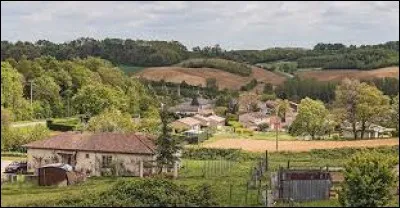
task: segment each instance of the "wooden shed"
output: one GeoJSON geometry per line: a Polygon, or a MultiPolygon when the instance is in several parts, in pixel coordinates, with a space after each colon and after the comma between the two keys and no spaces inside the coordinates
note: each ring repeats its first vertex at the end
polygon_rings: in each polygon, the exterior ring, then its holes
{"type": "Polygon", "coordinates": [[[40,186],[61,185],[61,186],[66,185],[74,184],[76,181],[75,173],[74,173],[72,168],[70,165],[61,163],[57,163],[53,164],[50,164],[43,166],[38,169],[38,182],[40,186]]]}

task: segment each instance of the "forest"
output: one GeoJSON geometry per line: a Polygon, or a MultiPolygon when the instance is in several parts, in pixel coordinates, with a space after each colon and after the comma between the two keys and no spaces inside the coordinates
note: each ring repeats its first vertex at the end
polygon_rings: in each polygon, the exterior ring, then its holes
{"type": "Polygon", "coordinates": [[[68,117],[84,113],[94,116],[100,113],[102,109],[113,108],[117,109],[124,113],[128,113],[132,115],[145,114],[153,114],[157,115],[157,109],[159,105],[152,96],[148,89],[137,79],[126,76],[120,69],[115,67],[108,61],[102,59],[90,57],[85,59],[76,58],[71,60],[59,61],[53,57],[47,56],[42,57],[29,60],[24,57],[18,61],[7,61],[1,62],[1,101],[2,109],[10,111],[14,120],[25,120],[64,117],[68,117]]]}
{"type": "Polygon", "coordinates": [[[71,60],[75,58],[86,58],[90,56],[97,57],[108,60],[115,65],[146,66],[166,66],[176,64],[191,58],[217,58],[226,59],[238,62],[252,64],[273,62],[276,61],[298,61],[298,68],[349,69],[360,69],[365,70],[379,68],[389,66],[398,66],[399,58],[399,41],[390,41],[382,44],[357,46],[353,45],[347,46],[340,43],[319,43],[311,49],[297,48],[282,48],[276,47],[263,50],[233,50],[227,51],[217,44],[213,46],[207,46],[202,48],[197,46],[190,51],[181,43],[177,41],[151,41],[113,38],[107,38],[103,40],[98,40],[86,37],[63,43],[55,43],[45,40],[40,40],[33,43],[18,41],[14,43],[7,41],[1,41],[1,61],[11,58],[18,61],[24,58],[25,55],[29,61],[42,56],[50,56],[54,57],[58,60],[71,60]]]}

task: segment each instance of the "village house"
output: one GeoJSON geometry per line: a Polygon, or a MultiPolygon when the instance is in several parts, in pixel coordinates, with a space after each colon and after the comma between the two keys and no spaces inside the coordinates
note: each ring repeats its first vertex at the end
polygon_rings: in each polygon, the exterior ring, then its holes
{"type": "Polygon", "coordinates": [[[174,133],[175,131],[176,133],[188,130],[195,131],[200,131],[202,122],[192,117],[186,117],[177,120],[171,123],[170,125],[172,128],[174,133]]]}
{"type": "Polygon", "coordinates": [[[48,139],[36,141],[22,146],[27,147],[28,165],[28,170],[35,171],[39,168],[47,164],[60,163],[71,165],[75,171],[83,172],[91,176],[100,176],[113,171],[113,168],[118,168],[120,175],[138,176],[149,175],[155,172],[155,160],[156,154],[155,152],[156,148],[152,137],[133,133],[128,134],[122,133],[111,133],[67,132],[52,137],[48,139]]]}
{"type": "Polygon", "coordinates": [[[194,97],[196,98],[186,100],[186,101],[176,106],[172,107],[168,109],[170,112],[174,113],[180,117],[193,116],[197,114],[204,115],[210,115],[214,113],[213,109],[215,105],[215,101],[213,100],[206,99],[200,98],[194,97]]]}
{"type": "Polygon", "coordinates": [[[247,113],[239,115],[239,122],[246,128],[252,129],[253,130],[257,130],[259,125],[263,123],[268,123],[269,121],[268,116],[265,114],[261,112],[250,112],[252,113],[247,113]]]}
{"type": "Polygon", "coordinates": [[[220,128],[223,126],[225,126],[225,123],[226,119],[222,117],[218,116],[214,114],[208,117],[210,124],[211,127],[215,127],[220,128]]]}
{"type": "MultiPolygon", "coordinates": [[[[379,138],[390,137],[395,130],[394,128],[388,128],[380,126],[381,125],[371,124],[367,123],[366,125],[367,127],[364,133],[364,138],[366,139],[379,138]]],[[[350,123],[348,122],[344,122],[341,127],[342,132],[342,137],[345,138],[354,138],[354,135],[352,127],[350,123]]],[[[361,138],[361,124],[357,122],[356,125],[356,130],[357,138],[361,138]]]]}

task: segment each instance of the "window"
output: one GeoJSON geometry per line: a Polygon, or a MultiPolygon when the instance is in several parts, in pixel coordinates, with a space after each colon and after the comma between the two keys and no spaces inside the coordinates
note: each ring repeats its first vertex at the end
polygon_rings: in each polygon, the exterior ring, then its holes
{"type": "Polygon", "coordinates": [[[86,154],[86,158],[88,159],[89,158],[89,154],[86,154]]]}
{"type": "Polygon", "coordinates": [[[111,166],[112,158],[112,156],[107,156],[103,155],[102,158],[102,166],[103,168],[107,168],[111,166]]]}

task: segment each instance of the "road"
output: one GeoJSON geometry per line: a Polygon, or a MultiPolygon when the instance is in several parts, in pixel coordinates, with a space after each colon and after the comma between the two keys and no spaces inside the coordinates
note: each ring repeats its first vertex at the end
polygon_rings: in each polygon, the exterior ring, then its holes
{"type": "MultiPolygon", "coordinates": [[[[399,138],[393,138],[389,139],[380,139],[368,140],[346,141],[286,141],[278,141],[278,151],[292,151],[296,152],[305,151],[309,151],[313,149],[328,149],[350,147],[367,147],[386,146],[390,146],[399,145],[399,138]]],[[[220,140],[202,145],[202,147],[211,148],[229,148],[242,149],[247,151],[258,152],[262,152],[266,150],[271,151],[271,152],[276,151],[276,145],[275,141],[267,140],[236,139],[222,139],[220,140]]]]}

